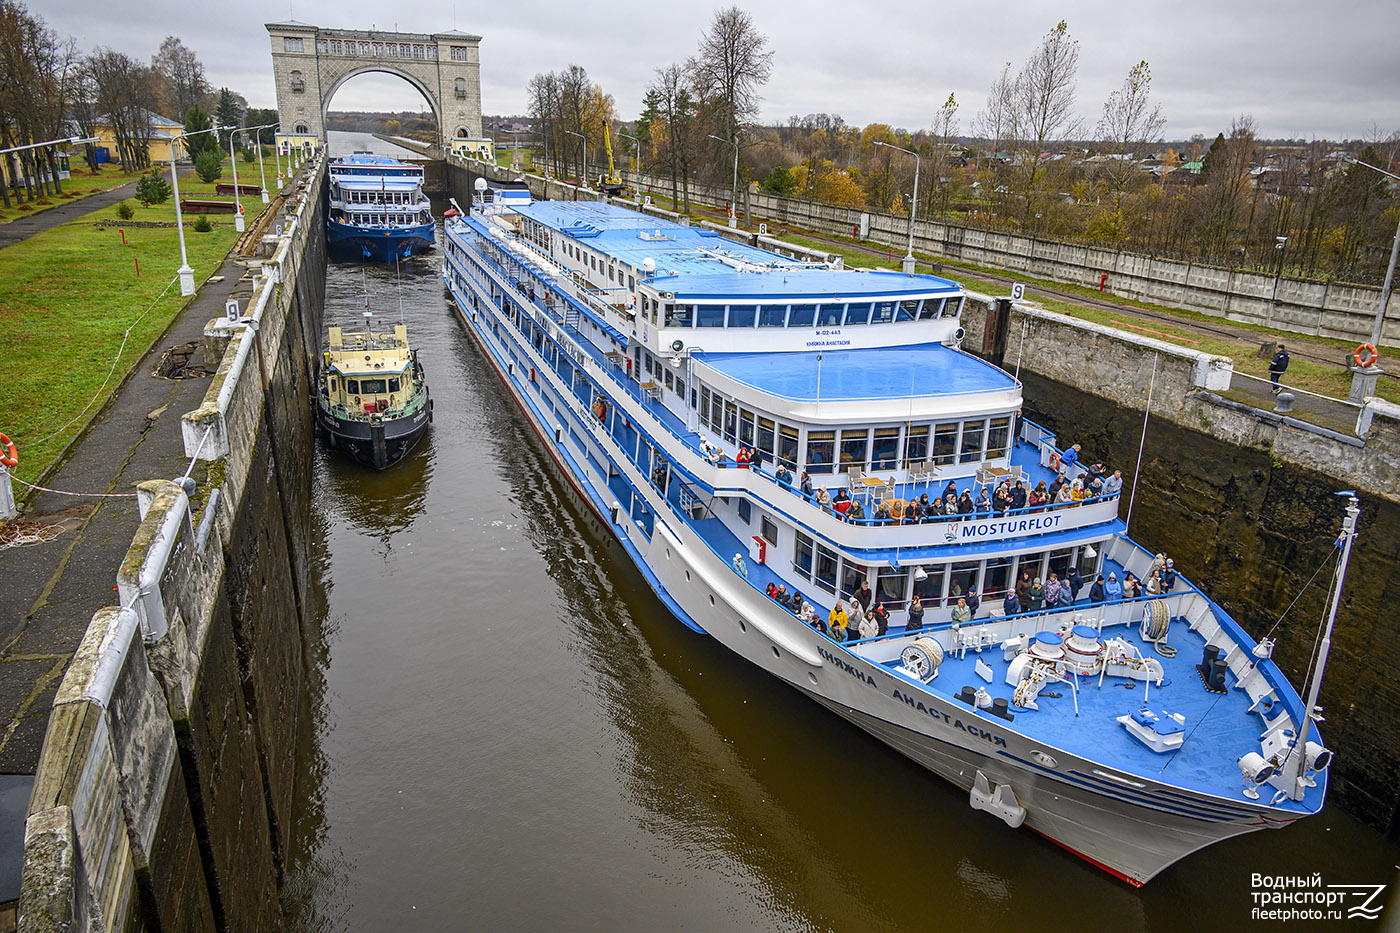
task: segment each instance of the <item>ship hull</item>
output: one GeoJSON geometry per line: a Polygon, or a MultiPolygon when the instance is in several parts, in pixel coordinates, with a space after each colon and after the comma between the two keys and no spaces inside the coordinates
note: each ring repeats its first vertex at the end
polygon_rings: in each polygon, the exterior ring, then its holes
{"type": "Polygon", "coordinates": [[[401,228],[384,228],[362,227],[332,221],[327,225],[327,246],[337,258],[361,259],[374,262],[391,263],[430,249],[434,243],[434,225],[430,223],[401,228]]]}
{"type": "Polygon", "coordinates": [[[322,406],[317,405],[316,418],[318,429],[322,431],[329,446],[355,461],[376,469],[388,468],[406,457],[424,436],[431,421],[431,398],[415,411],[398,418],[388,418],[375,421],[342,419],[322,406]]]}

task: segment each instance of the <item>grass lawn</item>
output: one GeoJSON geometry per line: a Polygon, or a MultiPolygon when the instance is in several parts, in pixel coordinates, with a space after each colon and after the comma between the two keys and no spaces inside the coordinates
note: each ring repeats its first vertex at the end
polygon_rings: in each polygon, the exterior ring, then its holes
{"type": "Polygon", "coordinates": [[[108,190],[138,179],[144,172],[123,172],[120,167],[108,164],[97,174],[91,175],[85,167],[73,169],[73,178],[61,183],[63,190],[61,195],[49,195],[19,206],[13,203],[13,190],[11,206],[7,208],[0,204],[0,223],[35,214],[49,207],[69,202],[83,196],[108,190]]]}
{"type": "MultiPolygon", "coordinates": [[[[21,448],[17,476],[32,482],[101,407],[125,374],[187,302],[174,280],[181,261],[172,200],[147,208],[130,198],[135,214],[125,227],[96,225],[98,221],[118,221],[115,205],[38,235],[0,251],[0,379],[8,390],[0,427],[21,448]],[[130,223],[170,223],[159,227],[139,227],[130,223]]],[[[201,234],[192,230],[194,215],[185,215],[185,235],[189,262],[195,271],[196,286],[217,269],[236,239],[232,215],[211,215],[213,231],[201,234]]],[[[181,194],[187,197],[214,197],[214,187],[193,177],[181,179],[181,194]]],[[[241,198],[249,226],[263,208],[259,196],[241,198]]],[[[256,162],[249,179],[246,163],[239,163],[240,183],[257,183],[256,162]]],[[[224,180],[231,180],[226,162],[224,180]]]]}

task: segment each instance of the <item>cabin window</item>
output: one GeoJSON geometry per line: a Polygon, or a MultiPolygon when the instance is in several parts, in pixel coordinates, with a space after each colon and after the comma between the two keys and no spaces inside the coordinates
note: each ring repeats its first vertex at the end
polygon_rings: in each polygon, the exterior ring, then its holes
{"type": "Polygon", "coordinates": [[[817,306],[813,304],[792,305],[788,323],[789,327],[800,327],[813,326],[815,319],[817,306]]]}
{"type": "Polygon", "coordinates": [[[776,523],[769,517],[765,515],[761,515],[760,520],[761,534],[763,538],[776,547],[778,541],[778,529],[776,523]]]}
{"type": "Polygon", "coordinates": [[[877,601],[892,602],[901,606],[904,604],[906,591],[908,583],[908,568],[883,567],[878,569],[875,590],[875,597],[877,601]]]}
{"type": "Polygon", "coordinates": [[[747,498],[739,498],[737,505],[737,512],[739,517],[746,525],[751,524],[751,504],[747,498]]]}
{"type": "Polygon", "coordinates": [[[855,594],[863,580],[867,579],[869,569],[859,564],[848,562],[843,562],[841,570],[841,595],[846,598],[855,594]]]}
{"type": "Polygon", "coordinates": [[[352,379],[348,379],[346,382],[347,391],[352,394],[359,394],[360,392],[359,384],[358,380],[352,379]]]}
{"type": "Polygon", "coordinates": [[[664,381],[667,388],[674,390],[674,377],[672,372],[668,369],[664,371],[664,381]]]}
{"type": "Polygon", "coordinates": [[[1046,557],[1046,551],[1037,553],[1020,555],[1015,570],[1018,577],[1023,572],[1028,573],[1032,581],[1037,577],[1045,578],[1043,571],[1044,558],[1046,557]]]}
{"type": "Polygon", "coordinates": [[[981,593],[980,578],[981,561],[975,561],[952,563],[950,571],[949,604],[956,605],[957,598],[965,596],[970,589],[977,589],[981,593]]]}
{"type": "Polygon", "coordinates": [[[751,305],[730,305],[729,310],[728,326],[732,328],[737,327],[753,327],[755,323],[756,307],[751,305]]]}
{"type": "Polygon", "coordinates": [[[746,446],[752,447],[754,443],[754,416],[753,412],[745,409],[740,409],[740,417],[738,434],[740,443],[746,446]]]}
{"type": "Polygon", "coordinates": [[[888,323],[892,321],[894,314],[895,302],[887,301],[882,302],[876,302],[874,305],[874,313],[871,320],[872,324],[888,323]]]}
{"type": "Polygon", "coordinates": [[[841,431],[840,446],[840,464],[843,471],[849,467],[858,467],[864,469],[867,462],[869,435],[869,429],[849,429],[841,431]]]}
{"type": "Polygon", "coordinates": [[[725,305],[697,305],[696,310],[696,326],[703,328],[725,327],[725,305]]]}
{"type": "Polygon", "coordinates": [[[928,460],[928,445],[929,427],[924,425],[906,427],[905,452],[905,458],[907,466],[924,462],[928,460]]]}
{"type": "Polygon", "coordinates": [[[722,431],[722,423],[723,401],[722,397],[717,394],[713,394],[708,422],[713,430],[718,433],[722,431]]]}
{"type": "Polygon", "coordinates": [[[374,379],[361,379],[360,383],[361,389],[361,394],[383,394],[386,390],[386,380],[382,378],[374,379]]]}
{"type": "Polygon", "coordinates": [[[925,602],[936,606],[942,598],[946,566],[942,564],[936,565],[925,565],[923,568],[926,574],[925,579],[921,580],[915,579],[913,592],[925,602]]]}
{"type": "Polygon", "coordinates": [[[769,459],[773,458],[775,451],[774,445],[775,439],[775,424],[773,420],[759,416],[757,420],[757,448],[767,454],[769,459]]]}
{"type": "Polygon", "coordinates": [[[824,474],[831,473],[833,469],[835,431],[816,431],[808,430],[808,436],[806,466],[808,472],[814,474],[824,474]]]}
{"type": "Polygon", "coordinates": [[[699,409],[701,420],[705,422],[709,422],[709,415],[711,394],[709,388],[702,386],[700,390],[700,407],[699,409]]]}
{"type": "Polygon", "coordinates": [[[819,307],[816,322],[817,326],[837,326],[841,325],[845,311],[845,306],[841,304],[824,304],[819,307]]]}
{"type": "Polygon", "coordinates": [[[960,462],[971,462],[980,459],[982,452],[982,447],[985,430],[985,421],[970,421],[964,423],[960,462]]]}
{"type": "Polygon", "coordinates": [[[724,403],[724,427],[723,434],[726,440],[731,443],[736,443],[737,437],[737,407],[733,402],[726,400],[724,403]]]}
{"type": "Polygon", "coordinates": [[[908,299],[900,301],[896,312],[896,322],[907,322],[917,320],[920,303],[920,299],[908,299]]]}
{"type": "MultiPolygon", "coordinates": [[[[684,405],[686,387],[683,379],[678,375],[675,380],[675,392],[681,399],[684,405]]],[[[695,401],[692,397],[691,405],[694,407],[695,401]]]]}
{"type": "Polygon", "coordinates": [[[779,447],[777,459],[779,463],[794,471],[797,469],[797,459],[799,446],[798,429],[792,426],[779,424],[779,447]]]}
{"type": "Polygon", "coordinates": [[[678,304],[673,306],[668,306],[668,310],[666,326],[671,327],[690,327],[691,309],[689,305],[678,304]]]}
{"type": "Polygon", "coordinates": [[[875,429],[873,445],[871,451],[871,464],[872,470],[892,470],[897,468],[898,464],[899,436],[901,430],[897,427],[875,429]]]}
{"type": "Polygon", "coordinates": [[[836,580],[838,565],[837,555],[832,551],[821,545],[817,545],[816,572],[816,584],[822,589],[830,593],[834,593],[836,588],[836,580]]]}
{"type": "Polygon", "coordinates": [[[956,448],[956,442],[959,426],[957,422],[937,424],[935,428],[933,442],[933,463],[941,465],[954,463],[956,448]]]}
{"type": "Polygon", "coordinates": [[[991,600],[1004,597],[1011,583],[1012,557],[988,558],[983,577],[983,589],[979,594],[983,600],[991,600]]]}
{"type": "Polygon", "coordinates": [[[388,391],[395,394],[401,390],[401,382],[399,378],[390,378],[388,381],[388,391]]]}
{"type": "Polygon", "coordinates": [[[328,387],[331,392],[337,391],[337,379],[333,376],[328,378],[328,387]]]}
{"type": "Polygon", "coordinates": [[[992,418],[987,443],[986,459],[996,459],[1007,456],[1010,430],[1010,417],[992,418]]]}
{"type": "Polygon", "coordinates": [[[796,573],[805,579],[811,580],[814,556],[814,544],[810,537],[798,532],[795,536],[795,545],[793,566],[796,573]]]}
{"type": "Polygon", "coordinates": [[[759,327],[783,327],[786,319],[787,307],[783,305],[767,305],[760,308],[759,321],[759,327]]]}
{"type": "Polygon", "coordinates": [[[1050,551],[1048,572],[1057,574],[1062,580],[1071,565],[1075,548],[1072,547],[1050,551]]]}
{"type": "Polygon", "coordinates": [[[925,299],[922,304],[919,316],[919,320],[926,320],[935,319],[941,316],[943,305],[943,299],[925,299]]]}
{"type": "Polygon", "coordinates": [[[848,305],[845,320],[845,325],[862,324],[866,324],[869,320],[871,309],[870,303],[853,303],[848,305]]]}

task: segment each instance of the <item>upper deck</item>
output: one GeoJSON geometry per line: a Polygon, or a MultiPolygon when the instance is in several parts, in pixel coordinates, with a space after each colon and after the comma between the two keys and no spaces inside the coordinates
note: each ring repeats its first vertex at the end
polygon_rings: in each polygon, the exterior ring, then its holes
{"type": "Polygon", "coordinates": [[[357,183],[370,181],[414,185],[421,183],[424,173],[422,166],[404,163],[391,158],[366,154],[354,154],[329,164],[328,172],[332,179],[347,183],[357,183]]]}

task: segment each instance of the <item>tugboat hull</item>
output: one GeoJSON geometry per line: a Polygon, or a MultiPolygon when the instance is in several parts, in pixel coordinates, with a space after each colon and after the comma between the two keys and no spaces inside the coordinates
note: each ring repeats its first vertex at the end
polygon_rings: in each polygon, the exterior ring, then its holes
{"type": "Polygon", "coordinates": [[[431,420],[432,400],[428,399],[424,405],[416,411],[401,417],[362,421],[352,421],[339,418],[321,406],[317,407],[317,427],[326,434],[328,445],[361,463],[376,469],[385,469],[407,456],[422,438],[431,420]]]}

